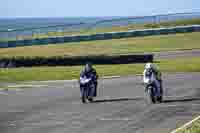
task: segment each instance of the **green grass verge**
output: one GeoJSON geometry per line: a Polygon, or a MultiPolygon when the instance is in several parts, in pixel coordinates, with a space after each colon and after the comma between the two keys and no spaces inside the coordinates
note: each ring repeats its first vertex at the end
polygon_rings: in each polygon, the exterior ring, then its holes
{"type": "Polygon", "coordinates": [[[16,57],[20,56],[29,57],[34,57],[38,56],[42,57],[63,56],[70,56],[68,57],[75,56],[98,55],[109,55],[130,54],[148,52],[172,51],[176,50],[191,49],[199,49],[200,47],[200,32],[195,32],[191,33],[180,34],[170,35],[151,36],[147,37],[130,38],[118,39],[109,40],[93,41],[85,42],[69,43],[49,45],[43,45],[31,46],[23,47],[9,48],[1,49],[0,52],[0,58],[3,57],[16,57]]]}
{"type": "Polygon", "coordinates": [[[192,125],[185,129],[179,131],[176,133],[200,133],[200,120],[196,120],[198,121],[195,121],[192,125]]]}
{"type": "MultiPolygon", "coordinates": [[[[77,79],[81,70],[82,66],[74,66],[72,67],[45,67],[25,68],[4,69],[0,69],[0,81],[5,82],[26,81],[30,81],[34,80],[38,81],[43,80],[56,80],[73,79],[77,79]]],[[[156,62],[156,63],[160,68],[162,72],[200,72],[200,58],[196,57],[192,58],[182,58],[170,60],[161,60],[156,62]]],[[[119,65],[96,65],[95,67],[97,70],[100,76],[113,76],[117,75],[124,76],[136,74],[142,74],[144,68],[144,64],[123,64],[119,65]]]]}

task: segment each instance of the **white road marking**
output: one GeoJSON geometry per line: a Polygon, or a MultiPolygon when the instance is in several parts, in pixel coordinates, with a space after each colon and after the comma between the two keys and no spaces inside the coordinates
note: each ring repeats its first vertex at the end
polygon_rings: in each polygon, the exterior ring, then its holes
{"type": "Polygon", "coordinates": [[[186,104],[182,103],[184,104],[167,104],[163,103],[165,104],[158,104],[155,106],[162,107],[172,107],[185,106],[200,106],[200,104],[192,104],[194,103],[186,104]]]}
{"type": "Polygon", "coordinates": [[[65,125],[65,122],[63,121],[48,121],[44,122],[32,123],[25,123],[23,124],[25,128],[26,127],[35,127],[48,126],[54,126],[65,125]]]}
{"type": "MultiPolygon", "coordinates": [[[[75,79],[70,79],[72,80],[52,80],[42,81],[38,81],[24,82],[27,83],[57,83],[70,82],[76,82],[79,80],[75,79]]],[[[100,77],[100,79],[108,79],[115,78],[119,78],[122,76],[103,76],[105,77],[100,77]]]]}
{"type": "Polygon", "coordinates": [[[120,78],[122,76],[105,76],[103,77],[102,78],[102,79],[106,79],[115,78],[120,78]]]}
{"type": "Polygon", "coordinates": [[[74,79],[70,80],[56,80],[42,81],[33,81],[31,82],[36,82],[39,83],[37,82],[46,83],[57,83],[62,82],[60,83],[65,82],[72,82],[79,81],[77,79],[74,79]]]}
{"type": "Polygon", "coordinates": [[[24,113],[24,111],[22,110],[10,110],[6,112],[10,113],[24,113]]]}
{"type": "Polygon", "coordinates": [[[176,133],[181,130],[186,128],[199,119],[200,119],[200,116],[197,117],[190,121],[185,124],[179,128],[176,129],[171,132],[172,133],[176,133]]]}
{"type": "Polygon", "coordinates": [[[0,95],[8,95],[8,93],[2,92],[0,92],[0,95]]]}
{"type": "Polygon", "coordinates": [[[122,118],[118,117],[120,118],[98,118],[98,120],[105,121],[131,121],[134,120],[126,117],[122,118]]]}
{"type": "Polygon", "coordinates": [[[21,84],[19,85],[9,85],[8,88],[16,88],[29,87],[47,87],[49,85],[41,85],[27,84],[21,84]]]}
{"type": "Polygon", "coordinates": [[[17,92],[22,91],[23,91],[23,89],[15,89],[15,91],[19,91],[17,92]]]}
{"type": "Polygon", "coordinates": [[[169,98],[173,98],[171,99],[166,99],[168,100],[179,100],[180,99],[181,100],[185,98],[185,99],[189,98],[188,99],[192,98],[193,99],[200,99],[199,97],[187,96],[188,95],[183,95],[181,96],[163,96],[163,98],[166,98],[164,99],[169,98]]]}

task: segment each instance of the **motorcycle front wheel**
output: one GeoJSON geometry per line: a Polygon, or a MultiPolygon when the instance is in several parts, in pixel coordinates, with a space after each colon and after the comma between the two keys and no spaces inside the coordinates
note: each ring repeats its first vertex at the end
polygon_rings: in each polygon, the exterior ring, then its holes
{"type": "Polygon", "coordinates": [[[163,98],[161,97],[163,96],[159,96],[157,99],[158,102],[161,103],[162,103],[163,98]]]}
{"type": "Polygon", "coordinates": [[[86,93],[83,87],[81,89],[81,99],[82,103],[86,103],[86,93]]]}
{"type": "Polygon", "coordinates": [[[84,96],[81,97],[82,103],[86,103],[86,100],[84,96]]]}
{"type": "Polygon", "coordinates": [[[91,97],[89,97],[88,100],[89,102],[93,102],[93,98],[91,97]]]}
{"type": "Polygon", "coordinates": [[[147,100],[148,104],[156,103],[156,100],[154,96],[152,88],[149,88],[146,93],[147,94],[146,98],[147,96],[147,100]]]}

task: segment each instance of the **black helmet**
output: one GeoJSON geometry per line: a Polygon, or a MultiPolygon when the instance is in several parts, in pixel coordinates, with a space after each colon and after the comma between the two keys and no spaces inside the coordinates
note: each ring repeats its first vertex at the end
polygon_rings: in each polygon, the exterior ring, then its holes
{"type": "Polygon", "coordinates": [[[88,72],[92,69],[92,64],[93,63],[87,62],[85,66],[85,71],[88,72]]]}

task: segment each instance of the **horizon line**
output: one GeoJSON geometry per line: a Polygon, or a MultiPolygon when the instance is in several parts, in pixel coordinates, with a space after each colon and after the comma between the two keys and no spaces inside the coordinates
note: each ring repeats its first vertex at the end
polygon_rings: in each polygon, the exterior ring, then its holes
{"type": "Polygon", "coordinates": [[[117,15],[109,16],[54,16],[56,17],[50,16],[51,17],[45,16],[39,16],[37,17],[33,16],[35,17],[25,16],[20,16],[10,17],[12,16],[6,17],[0,17],[0,19],[34,19],[32,18],[36,19],[55,18],[104,18],[108,17],[106,18],[113,17],[145,17],[160,16],[164,16],[173,15],[177,15],[192,14],[200,14],[200,10],[199,12],[184,12],[164,13],[160,14],[144,15],[137,15],[133,16],[129,15],[115,16],[117,15]]]}

